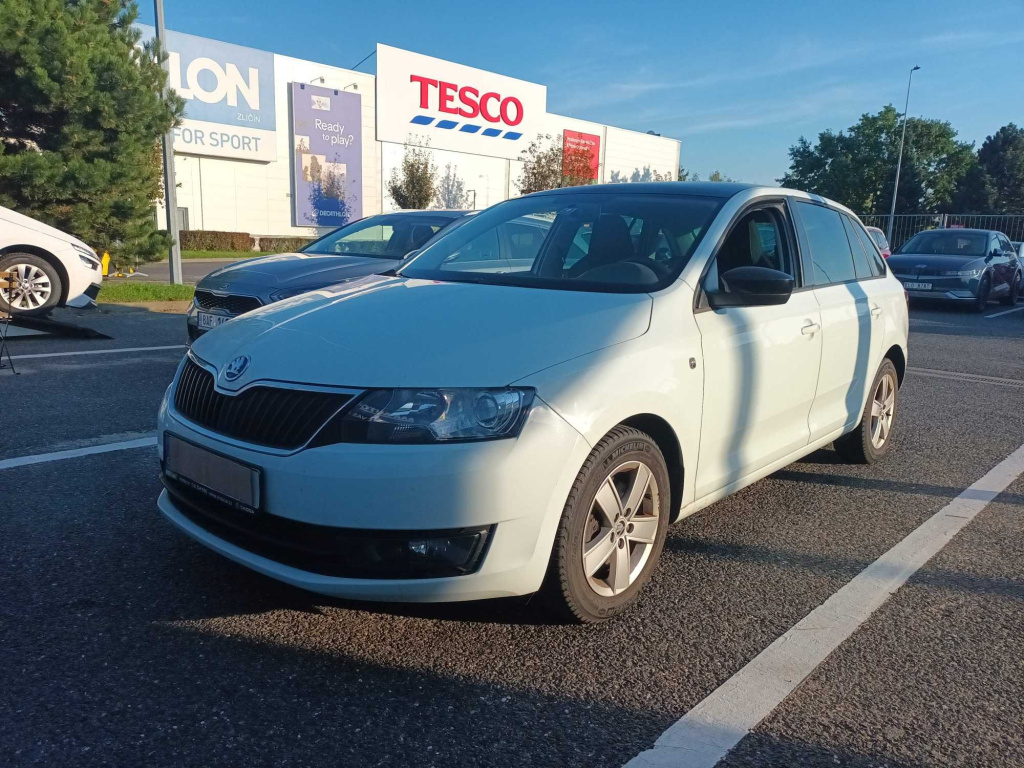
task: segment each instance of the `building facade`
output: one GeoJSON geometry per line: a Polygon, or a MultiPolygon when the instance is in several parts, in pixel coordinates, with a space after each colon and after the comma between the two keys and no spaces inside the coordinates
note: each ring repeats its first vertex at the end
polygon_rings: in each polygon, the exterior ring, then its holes
{"type": "MultiPolygon", "coordinates": [[[[351,220],[397,208],[386,191],[386,182],[411,147],[425,148],[436,168],[441,191],[433,206],[482,209],[518,194],[525,148],[533,141],[557,142],[578,162],[575,172],[598,182],[676,179],[681,144],[676,140],[548,113],[546,86],[383,45],[377,46],[377,76],[170,31],[167,36],[171,87],[186,100],[185,117],[174,133],[179,226],[184,229],[246,232],[256,236],[312,236],[351,220]]],[[[142,25],[143,37],[152,37],[152,29],[142,25]]],[[[162,207],[157,213],[161,224],[166,220],[162,207]]]]}

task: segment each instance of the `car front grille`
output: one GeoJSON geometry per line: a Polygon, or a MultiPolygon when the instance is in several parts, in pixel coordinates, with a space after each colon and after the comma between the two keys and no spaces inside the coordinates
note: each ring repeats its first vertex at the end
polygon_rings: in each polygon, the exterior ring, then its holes
{"type": "Polygon", "coordinates": [[[351,399],[352,395],[266,386],[253,386],[233,396],[215,390],[213,374],[189,359],[186,363],[176,385],[174,406],[178,413],[196,424],[219,434],[249,443],[281,449],[296,449],[307,443],[321,427],[351,399]]]}
{"type": "Polygon", "coordinates": [[[256,309],[262,305],[259,299],[255,297],[239,295],[222,295],[203,290],[195,290],[195,302],[199,308],[207,310],[222,310],[234,315],[240,315],[256,309]]]}

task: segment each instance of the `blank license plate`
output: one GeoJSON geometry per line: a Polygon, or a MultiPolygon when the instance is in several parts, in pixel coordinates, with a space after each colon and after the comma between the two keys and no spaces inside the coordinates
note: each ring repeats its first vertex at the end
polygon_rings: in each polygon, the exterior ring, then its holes
{"type": "Polygon", "coordinates": [[[168,434],[165,438],[164,471],[172,479],[238,510],[252,514],[258,510],[260,503],[260,470],[212,452],[168,434]]]}
{"type": "Polygon", "coordinates": [[[200,311],[197,316],[197,324],[200,329],[208,330],[215,328],[233,318],[230,316],[219,315],[200,311]]]}
{"type": "Polygon", "coordinates": [[[907,290],[932,290],[932,284],[923,282],[907,282],[903,284],[907,290]]]}

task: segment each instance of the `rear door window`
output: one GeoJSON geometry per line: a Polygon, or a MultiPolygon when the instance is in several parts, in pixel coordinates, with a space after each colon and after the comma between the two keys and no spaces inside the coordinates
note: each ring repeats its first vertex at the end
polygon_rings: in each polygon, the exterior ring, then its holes
{"type": "Polygon", "coordinates": [[[884,267],[881,263],[881,257],[873,246],[866,232],[861,229],[851,217],[843,214],[842,217],[853,254],[858,279],[884,275],[884,267]]]}
{"type": "Polygon", "coordinates": [[[795,200],[794,208],[798,213],[801,225],[810,248],[813,267],[813,281],[816,286],[821,286],[857,280],[857,272],[849,240],[840,214],[836,211],[820,205],[795,200]]]}

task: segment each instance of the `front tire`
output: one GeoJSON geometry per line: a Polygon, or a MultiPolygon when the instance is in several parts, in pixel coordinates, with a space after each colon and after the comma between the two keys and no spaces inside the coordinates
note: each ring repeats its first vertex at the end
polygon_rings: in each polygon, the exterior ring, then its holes
{"type": "Polygon", "coordinates": [[[892,362],[887,357],[880,367],[873,381],[861,421],[854,430],[834,441],[834,446],[838,454],[850,463],[873,464],[882,459],[891,449],[891,439],[897,411],[898,391],[898,378],[896,370],[892,362]]]}
{"type": "Polygon", "coordinates": [[[670,486],[666,462],[656,443],[646,434],[630,427],[618,426],[609,432],[595,447],[577,476],[565,505],[555,540],[549,570],[541,591],[542,597],[560,618],[577,623],[598,623],[616,616],[631,605],[655,568],[664,544],[670,511],[670,486]]]}
{"type": "Polygon", "coordinates": [[[1010,289],[1009,294],[1000,300],[1002,304],[1009,306],[1016,306],[1020,294],[1022,279],[1021,273],[1017,273],[1014,277],[1010,284],[1010,289]]]}
{"type": "Polygon", "coordinates": [[[51,263],[36,255],[23,253],[11,253],[0,258],[0,272],[10,271],[17,282],[14,288],[0,289],[0,310],[11,313],[15,316],[34,317],[46,315],[58,304],[63,288],[59,273],[51,263]]]}
{"type": "Polygon", "coordinates": [[[977,313],[982,313],[987,310],[991,289],[991,282],[989,274],[983,275],[979,284],[973,309],[977,313]]]}

